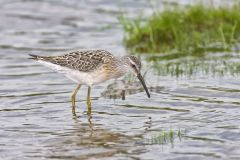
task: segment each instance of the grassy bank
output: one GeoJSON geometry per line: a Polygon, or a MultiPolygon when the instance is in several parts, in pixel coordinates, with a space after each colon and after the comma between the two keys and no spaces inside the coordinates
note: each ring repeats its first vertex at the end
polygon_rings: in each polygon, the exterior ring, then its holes
{"type": "Polygon", "coordinates": [[[206,51],[222,51],[231,50],[236,44],[240,42],[240,6],[236,6],[229,8],[210,8],[199,5],[185,8],[176,8],[167,10],[160,12],[155,11],[152,16],[145,20],[140,17],[133,20],[122,16],[120,17],[120,21],[123,26],[125,32],[124,41],[125,46],[133,52],[144,53],[151,53],[170,52],[186,54],[195,54],[202,53],[206,51]]]}

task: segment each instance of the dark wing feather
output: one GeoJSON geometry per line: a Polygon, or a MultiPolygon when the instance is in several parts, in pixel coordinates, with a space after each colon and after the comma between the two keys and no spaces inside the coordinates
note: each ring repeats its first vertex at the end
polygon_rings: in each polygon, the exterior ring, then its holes
{"type": "Polygon", "coordinates": [[[40,56],[32,55],[34,56],[33,59],[41,60],[53,63],[54,64],[55,64],[73,69],[85,72],[90,72],[97,68],[103,64],[107,63],[113,58],[114,58],[112,54],[107,51],[103,50],[84,50],[80,51],[77,51],[66,54],[62,56],[49,56],[43,57],[45,56],[40,56]]]}

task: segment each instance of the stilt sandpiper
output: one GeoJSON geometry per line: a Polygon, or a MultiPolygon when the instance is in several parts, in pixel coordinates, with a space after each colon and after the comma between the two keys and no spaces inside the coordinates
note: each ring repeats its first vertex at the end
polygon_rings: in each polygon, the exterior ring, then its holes
{"type": "Polygon", "coordinates": [[[136,75],[140,81],[147,94],[148,98],[150,98],[150,94],[143,78],[140,71],[141,69],[141,63],[139,59],[133,55],[129,55],[121,57],[116,57],[107,51],[103,50],[82,50],[73,52],[60,56],[42,56],[34,55],[30,54],[31,59],[35,60],[44,65],[60,73],[62,73],[67,77],[78,84],[76,89],[73,92],[71,97],[72,103],[72,111],[75,115],[75,97],[82,84],[88,86],[87,101],[88,108],[88,112],[91,112],[91,102],[90,97],[91,87],[96,84],[103,82],[110,79],[115,79],[120,77],[130,71],[136,75]]]}

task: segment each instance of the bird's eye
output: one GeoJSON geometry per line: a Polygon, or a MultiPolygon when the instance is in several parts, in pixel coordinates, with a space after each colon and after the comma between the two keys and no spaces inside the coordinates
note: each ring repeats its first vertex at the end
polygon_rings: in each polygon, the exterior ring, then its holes
{"type": "Polygon", "coordinates": [[[134,68],[137,67],[133,64],[130,65],[134,68]]]}

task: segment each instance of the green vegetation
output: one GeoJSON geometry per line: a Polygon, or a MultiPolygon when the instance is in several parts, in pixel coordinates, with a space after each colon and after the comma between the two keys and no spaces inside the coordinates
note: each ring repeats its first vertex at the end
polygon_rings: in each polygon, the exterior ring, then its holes
{"type": "Polygon", "coordinates": [[[184,137],[186,133],[185,132],[187,131],[183,131],[179,129],[180,130],[174,130],[170,129],[169,131],[165,131],[163,130],[159,132],[157,132],[151,135],[149,138],[145,139],[145,143],[148,144],[152,145],[159,144],[166,144],[170,143],[173,147],[174,144],[175,137],[176,138],[178,138],[181,142],[182,137],[184,137]]]}
{"type": "Polygon", "coordinates": [[[120,21],[123,26],[125,33],[124,43],[127,48],[136,53],[158,53],[163,52],[180,53],[183,55],[194,55],[198,56],[207,51],[227,51],[232,49],[240,40],[240,6],[236,5],[228,8],[210,8],[199,5],[184,8],[176,7],[173,9],[169,9],[162,12],[156,11],[146,20],[141,16],[133,20],[129,19],[124,16],[120,16],[120,21]]]}
{"type": "Polygon", "coordinates": [[[170,75],[179,77],[185,75],[190,76],[211,74],[215,76],[236,75],[240,73],[240,65],[239,61],[240,55],[238,54],[240,47],[240,5],[237,4],[231,7],[220,7],[216,8],[199,5],[183,7],[177,6],[167,8],[162,12],[156,11],[149,17],[140,16],[132,20],[123,15],[120,17],[120,21],[123,26],[125,32],[124,43],[127,49],[134,53],[143,53],[148,54],[147,61],[152,62],[153,68],[156,69],[159,75],[170,75]],[[153,54],[155,53],[162,53],[160,54],[153,54]]]}
{"type": "Polygon", "coordinates": [[[178,77],[187,76],[209,75],[216,76],[227,76],[225,75],[235,76],[240,74],[240,54],[232,52],[230,53],[211,53],[207,52],[204,56],[198,57],[200,56],[191,56],[187,57],[177,53],[173,54],[174,53],[155,54],[148,56],[147,60],[152,62],[153,67],[159,75],[165,75],[163,76],[169,75],[178,77]]]}

